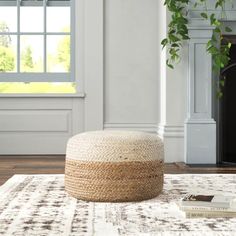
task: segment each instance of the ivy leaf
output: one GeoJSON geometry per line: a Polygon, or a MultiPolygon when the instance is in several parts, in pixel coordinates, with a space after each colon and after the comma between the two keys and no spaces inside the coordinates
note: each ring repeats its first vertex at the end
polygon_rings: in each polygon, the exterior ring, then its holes
{"type": "Polygon", "coordinates": [[[207,43],[207,48],[211,47],[212,45],[213,47],[212,40],[209,40],[207,43]]]}
{"type": "Polygon", "coordinates": [[[171,44],[171,47],[179,47],[179,44],[175,43],[171,44]]]}
{"type": "Polygon", "coordinates": [[[216,44],[217,40],[215,34],[213,34],[212,37],[212,42],[215,42],[216,44]]]}
{"type": "Polygon", "coordinates": [[[208,19],[208,15],[206,13],[202,12],[200,15],[205,19],[208,19]]]}
{"type": "Polygon", "coordinates": [[[213,12],[210,17],[211,24],[215,24],[214,23],[216,19],[215,18],[215,14],[213,12]]]}
{"type": "Polygon", "coordinates": [[[214,55],[218,55],[218,51],[217,47],[216,47],[213,45],[211,45],[211,46],[207,48],[207,51],[213,55],[214,57],[214,55]]]}
{"type": "Polygon", "coordinates": [[[181,40],[176,36],[172,34],[169,34],[169,37],[172,42],[177,42],[181,40]]]}
{"type": "Polygon", "coordinates": [[[225,2],[225,0],[218,0],[215,5],[215,9],[218,9],[216,8],[221,7],[222,8],[225,2]]]}
{"type": "Polygon", "coordinates": [[[182,35],[183,40],[189,40],[190,39],[188,35],[184,35],[183,37],[182,35]]]}
{"type": "Polygon", "coordinates": [[[169,34],[173,34],[177,31],[173,29],[168,32],[169,34]]]}
{"type": "Polygon", "coordinates": [[[174,66],[171,64],[167,64],[168,67],[172,69],[174,69],[174,66]]]}
{"type": "Polygon", "coordinates": [[[232,29],[229,27],[225,27],[225,31],[228,32],[232,32],[232,29]]]}
{"type": "Polygon", "coordinates": [[[163,48],[168,44],[168,39],[166,38],[161,41],[161,46],[162,44],[163,48]]]}
{"type": "Polygon", "coordinates": [[[168,58],[166,61],[166,64],[169,68],[174,69],[174,67],[171,63],[170,65],[168,58]]]}
{"type": "Polygon", "coordinates": [[[219,27],[216,27],[214,31],[217,33],[221,33],[221,31],[219,27]]]}

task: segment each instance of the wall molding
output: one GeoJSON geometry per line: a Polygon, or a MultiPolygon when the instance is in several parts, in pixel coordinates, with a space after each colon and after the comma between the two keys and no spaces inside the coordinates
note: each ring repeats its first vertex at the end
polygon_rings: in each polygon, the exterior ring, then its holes
{"type": "Polygon", "coordinates": [[[160,137],[165,138],[184,138],[184,126],[182,125],[171,125],[159,124],[157,127],[157,132],[160,137]]]}
{"type": "Polygon", "coordinates": [[[157,129],[157,133],[159,137],[163,140],[164,146],[165,159],[165,163],[182,162],[184,162],[184,126],[182,125],[170,125],[159,123],[157,129]]]}
{"type": "Polygon", "coordinates": [[[105,130],[112,129],[116,129],[133,130],[144,131],[153,133],[157,133],[157,125],[152,123],[104,123],[104,128],[105,130]]]}
{"type": "Polygon", "coordinates": [[[145,131],[149,132],[156,133],[162,138],[168,137],[169,138],[184,138],[184,125],[166,125],[160,124],[156,125],[155,123],[104,123],[104,129],[106,130],[111,129],[115,129],[136,130],[145,131]]]}

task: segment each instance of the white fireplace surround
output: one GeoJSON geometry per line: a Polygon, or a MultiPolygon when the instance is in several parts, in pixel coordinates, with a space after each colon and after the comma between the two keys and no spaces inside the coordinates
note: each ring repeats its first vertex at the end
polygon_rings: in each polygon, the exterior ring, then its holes
{"type": "MultiPolygon", "coordinates": [[[[217,78],[213,78],[212,67],[212,61],[211,57],[206,51],[206,45],[212,35],[213,29],[207,21],[202,19],[200,14],[203,10],[198,8],[190,11],[189,24],[188,26],[190,39],[188,43],[184,44],[182,55],[182,59],[180,63],[176,65],[174,71],[165,67],[165,63],[167,56],[165,50],[161,52],[160,93],[160,112],[161,116],[158,128],[158,134],[163,137],[165,145],[165,158],[166,162],[181,161],[191,164],[216,164],[218,159],[217,134],[217,124],[215,118],[215,110],[217,105],[215,88],[215,83],[217,78]],[[181,119],[184,120],[184,126],[181,125],[181,119]],[[187,108],[184,111],[183,107],[187,108]]],[[[225,12],[226,16],[225,23],[230,26],[233,30],[231,34],[236,35],[236,0],[226,4],[225,12]]],[[[159,26],[162,28],[160,32],[162,39],[167,33],[170,14],[167,9],[161,9],[160,12],[162,21],[159,26]],[[165,20],[166,29],[163,27],[164,23],[165,20]]],[[[220,16],[220,10],[216,11],[214,7],[216,0],[209,0],[207,3],[209,12],[220,16]]]]}
{"type": "Polygon", "coordinates": [[[198,20],[193,20],[191,25],[189,25],[189,34],[190,38],[189,45],[189,63],[187,89],[187,116],[185,122],[185,147],[186,163],[216,163],[216,123],[213,117],[212,96],[213,98],[212,89],[212,69],[211,56],[206,51],[206,45],[211,37],[213,28],[205,24],[200,25],[198,20]]]}
{"type": "MultiPolygon", "coordinates": [[[[189,43],[188,67],[187,90],[187,115],[184,126],[185,136],[184,148],[185,152],[185,159],[187,163],[196,164],[215,164],[217,161],[217,130],[216,122],[214,118],[215,114],[213,113],[215,109],[215,90],[213,89],[217,78],[213,78],[212,67],[212,60],[210,55],[206,51],[206,44],[211,37],[213,28],[209,24],[209,23],[199,18],[199,10],[191,12],[192,17],[189,24],[189,34],[190,38],[189,43]]],[[[232,3],[226,6],[226,15],[227,17],[224,21],[232,28],[234,28],[234,21],[236,20],[235,10],[232,7],[232,3]]],[[[216,16],[219,12],[215,11],[216,16]]],[[[231,35],[235,33],[234,29],[231,35]]],[[[211,4],[209,9],[212,9],[211,4]]]]}

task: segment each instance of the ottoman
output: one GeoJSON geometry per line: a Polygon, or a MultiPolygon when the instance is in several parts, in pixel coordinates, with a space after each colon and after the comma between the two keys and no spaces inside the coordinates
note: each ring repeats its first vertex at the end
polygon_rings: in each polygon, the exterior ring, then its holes
{"type": "Polygon", "coordinates": [[[78,199],[90,201],[106,201],[113,202],[136,201],[148,199],[155,197],[162,192],[163,184],[163,145],[162,140],[155,135],[143,132],[123,131],[93,131],[79,134],[73,137],[68,141],[66,154],[65,177],[65,189],[70,195],[78,199]]]}

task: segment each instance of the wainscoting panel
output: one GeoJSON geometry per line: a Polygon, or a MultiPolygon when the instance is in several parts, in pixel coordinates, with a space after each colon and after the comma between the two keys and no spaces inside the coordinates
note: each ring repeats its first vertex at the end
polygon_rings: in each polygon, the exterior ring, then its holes
{"type": "Polygon", "coordinates": [[[75,134],[83,131],[84,127],[83,108],[83,98],[65,97],[46,97],[48,98],[38,97],[6,98],[0,97],[0,155],[33,155],[60,154],[65,154],[66,148],[66,144],[69,138],[75,134]]]}
{"type": "Polygon", "coordinates": [[[21,110],[0,110],[0,122],[1,126],[0,128],[0,132],[64,132],[71,133],[71,120],[71,116],[72,110],[21,110]]]}

